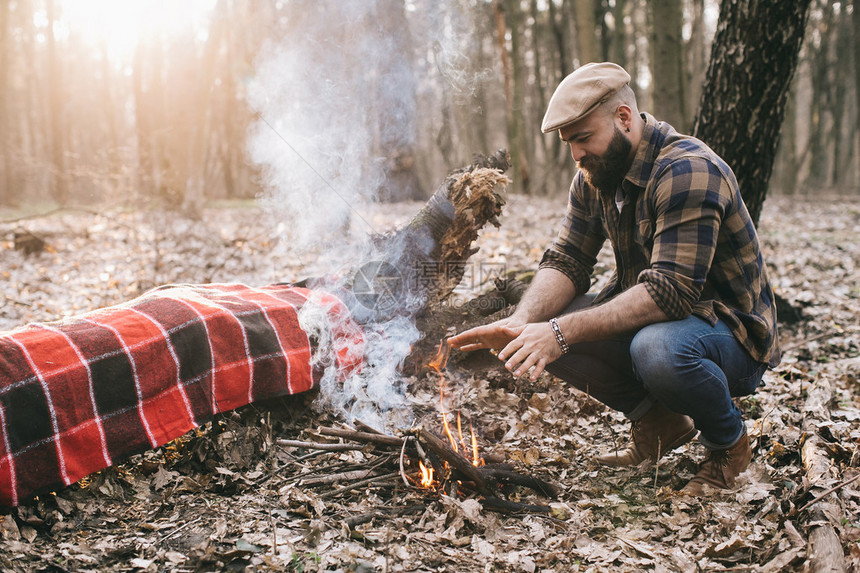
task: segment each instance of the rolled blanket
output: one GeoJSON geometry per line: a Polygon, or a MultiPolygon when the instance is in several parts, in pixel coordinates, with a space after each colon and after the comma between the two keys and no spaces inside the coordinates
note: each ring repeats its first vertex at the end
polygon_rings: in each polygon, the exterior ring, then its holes
{"type": "Polygon", "coordinates": [[[254,288],[239,284],[163,286],[127,303],[55,323],[34,324],[0,335],[0,505],[15,506],[37,493],[67,486],[87,475],[120,462],[130,456],[164,444],[211,420],[212,416],[259,400],[307,391],[315,385],[321,373],[312,367],[312,342],[300,325],[298,311],[306,304],[321,304],[331,318],[331,337],[352,342],[335,346],[332,364],[342,373],[361,367],[362,332],[343,304],[333,295],[287,285],[276,285],[254,288]]]}

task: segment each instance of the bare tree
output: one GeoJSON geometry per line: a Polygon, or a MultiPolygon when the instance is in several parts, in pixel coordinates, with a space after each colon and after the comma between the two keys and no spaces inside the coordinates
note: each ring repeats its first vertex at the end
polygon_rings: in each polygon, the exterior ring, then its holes
{"type": "Polygon", "coordinates": [[[594,0],[573,0],[573,4],[575,17],[577,48],[580,61],[580,65],[600,60],[600,45],[597,39],[597,23],[595,17],[595,5],[594,0]]]}
{"type": "Polygon", "coordinates": [[[809,12],[810,0],[799,0],[795,2],[773,2],[769,0],[722,0],[718,27],[714,41],[705,85],[692,133],[704,141],[726,160],[735,172],[745,201],[756,224],[759,219],[772,171],[790,83],[795,70],[809,12]]]}
{"type": "MultiPolygon", "coordinates": [[[[857,37],[860,35],[860,0],[853,0],[852,5],[852,14],[853,32],[852,37],[853,45],[854,67],[854,81],[855,105],[855,127],[854,131],[855,137],[860,137],[860,38],[857,37]]],[[[860,141],[856,144],[860,149],[860,141]]]]}
{"type": "Polygon", "coordinates": [[[66,168],[64,159],[65,147],[64,100],[63,93],[64,89],[63,70],[53,24],[59,18],[55,0],[47,0],[47,14],[49,25],[47,33],[48,69],[48,87],[50,126],[50,144],[53,174],[53,194],[58,203],[65,204],[68,200],[68,188],[66,168]]]}
{"type": "Polygon", "coordinates": [[[664,0],[649,4],[653,24],[651,28],[651,50],[652,72],[655,79],[653,83],[654,113],[657,117],[668,122],[677,129],[684,132],[688,130],[683,65],[682,11],[683,9],[681,0],[664,0]]]}
{"type": "Polygon", "coordinates": [[[686,101],[685,108],[687,116],[685,117],[688,128],[692,126],[694,114],[701,95],[701,89],[704,82],[708,55],[707,50],[709,44],[705,31],[705,0],[689,0],[690,14],[690,37],[685,51],[686,57],[684,61],[685,69],[686,101]]]}
{"type": "Polygon", "coordinates": [[[0,154],[2,154],[2,162],[3,177],[0,181],[0,205],[8,204],[11,198],[12,190],[12,164],[10,156],[8,109],[8,100],[7,96],[8,90],[8,70],[10,63],[8,40],[9,35],[8,30],[10,26],[9,19],[9,0],[0,0],[0,154]]]}
{"type": "Polygon", "coordinates": [[[413,72],[413,49],[407,23],[404,3],[389,6],[382,3],[375,6],[376,24],[381,28],[379,33],[391,42],[391,48],[381,60],[382,67],[379,71],[380,79],[374,87],[377,95],[377,143],[380,155],[385,158],[385,179],[379,191],[380,198],[387,201],[414,200],[423,198],[424,194],[416,170],[417,111],[416,107],[415,80],[413,72]]]}

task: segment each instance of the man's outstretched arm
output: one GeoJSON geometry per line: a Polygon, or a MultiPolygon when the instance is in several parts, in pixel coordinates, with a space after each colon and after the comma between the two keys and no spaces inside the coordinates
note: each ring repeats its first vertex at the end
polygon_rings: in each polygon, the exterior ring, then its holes
{"type": "MultiPolygon", "coordinates": [[[[635,331],[649,324],[669,320],[668,316],[654,301],[644,285],[638,285],[617,296],[607,303],[559,317],[558,322],[567,344],[609,339],[616,336],[635,331]]],[[[519,377],[531,369],[530,380],[536,380],[545,367],[562,355],[561,349],[551,326],[547,321],[528,323],[503,349],[498,356],[500,360],[506,361],[505,367],[519,377]]]]}
{"type": "Polygon", "coordinates": [[[547,320],[559,314],[573,299],[576,294],[576,290],[572,282],[564,273],[552,268],[541,268],[537,272],[514,313],[510,317],[488,324],[470,329],[448,339],[448,343],[455,348],[467,351],[483,349],[502,349],[520,334],[526,324],[547,320]]]}

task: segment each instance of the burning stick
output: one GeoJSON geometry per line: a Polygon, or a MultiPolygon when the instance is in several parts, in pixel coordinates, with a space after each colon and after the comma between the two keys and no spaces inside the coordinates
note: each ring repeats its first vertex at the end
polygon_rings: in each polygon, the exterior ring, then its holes
{"type": "Polygon", "coordinates": [[[481,494],[487,496],[493,496],[487,485],[486,481],[476,466],[470,461],[455,452],[451,449],[439,438],[424,428],[419,427],[410,430],[417,438],[424,442],[433,453],[446,462],[454,469],[462,474],[466,479],[474,484],[476,490],[481,494]]]}
{"type": "MultiPolygon", "coordinates": [[[[521,474],[513,470],[511,466],[504,464],[480,467],[450,447],[443,438],[422,427],[411,428],[403,437],[338,428],[320,427],[316,432],[321,435],[336,436],[349,440],[397,449],[399,453],[399,471],[384,477],[389,478],[400,475],[406,483],[410,482],[430,490],[436,482],[433,474],[444,474],[443,469],[449,469],[452,478],[482,497],[481,501],[487,509],[505,512],[546,512],[550,509],[544,505],[525,504],[506,500],[498,497],[498,492],[508,485],[523,486],[547,498],[556,498],[559,492],[555,486],[537,478],[521,474]],[[417,477],[407,476],[406,458],[417,460],[421,475],[417,477]]],[[[348,491],[368,482],[364,480],[338,489],[337,493],[348,491]]],[[[375,476],[372,481],[378,481],[382,476],[375,476]]],[[[337,494],[328,492],[325,497],[337,494]]]]}

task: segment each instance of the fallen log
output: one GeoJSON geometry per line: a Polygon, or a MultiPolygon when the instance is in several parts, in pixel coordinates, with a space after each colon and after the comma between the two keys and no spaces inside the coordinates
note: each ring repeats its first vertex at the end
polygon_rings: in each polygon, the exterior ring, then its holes
{"type": "MultiPolygon", "coordinates": [[[[832,394],[827,378],[820,377],[807,391],[807,397],[803,410],[804,415],[803,428],[805,439],[801,449],[805,487],[811,492],[826,490],[836,480],[833,465],[824,451],[818,432],[818,427],[828,416],[828,406],[832,394]]],[[[835,488],[828,493],[826,491],[811,504],[807,504],[804,508],[808,513],[808,534],[807,567],[810,572],[843,572],[847,570],[842,546],[833,524],[842,522],[842,514],[840,506],[833,492],[835,488]]]]}
{"type": "Polygon", "coordinates": [[[500,150],[488,157],[477,156],[469,166],[453,171],[408,224],[392,233],[372,236],[369,248],[355,268],[346,276],[306,278],[295,285],[330,290],[346,303],[355,319],[362,324],[387,321],[398,315],[414,316],[426,310],[435,308],[450,295],[464,275],[468,259],[477,251],[472,245],[481,229],[488,223],[499,226],[498,218],[505,202],[500,192],[509,181],[504,174],[510,164],[506,150],[500,150]]]}

